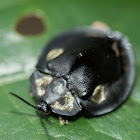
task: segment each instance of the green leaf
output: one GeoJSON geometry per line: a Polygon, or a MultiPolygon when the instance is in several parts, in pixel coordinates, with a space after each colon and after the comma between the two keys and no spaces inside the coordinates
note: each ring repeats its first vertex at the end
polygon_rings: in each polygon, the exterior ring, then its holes
{"type": "Polygon", "coordinates": [[[1,0],[0,9],[0,80],[0,139],[5,140],[17,140],[15,139],[38,140],[48,139],[57,140],[88,140],[92,139],[99,140],[114,140],[118,139],[123,140],[140,140],[140,93],[139,95],[140,87],[139,73],[140,69],[140,50],[139,43],[140,45],[139,32],[140,18],[139,1],[134,0],[128,1],[129,0],[120,1],[122,0],[114,1],[102,1],[81,0],[77,1],[73,0],[39,0],[41,1],[33,0],[9,0],[3,1],[1,0]],[[13,97],[8,94],[10,92],[16,93],[31,103],[35,104],[34,100],[29,95],[29,84],[28,79],[34,68],[40,53],[45,45],[52,37],[61,32],[78,26],[89,25],[96,20],[106,22],[112,29],[120,31],[129,37],[130,41],[133,45],[133,48],[136,55],[137,73],[137,77],[136,84],[129,99],[118,109],[109,114],[98,117],[90,118],[86,118],[82,116],[74,117],[70,118],[69,124],[65,126],[60,125],[58,117],[50,115],[48,118],[49,122],[43,119],[37,114],[35,110],[26,105],[22,102],[13,97]],[[19,20],[25,15],[31,14],[36,13],[42,16],[47,31],[39,35],[31,36],[24,36],[16,32],[15,28],[19,20]]]}

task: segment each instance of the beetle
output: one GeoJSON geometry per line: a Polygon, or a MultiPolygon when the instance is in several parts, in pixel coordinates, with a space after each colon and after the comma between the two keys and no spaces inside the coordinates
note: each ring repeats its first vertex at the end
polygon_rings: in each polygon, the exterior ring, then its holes
{"type": "MultiPolygon", "coordinates": [[[[40,111],[42,113],[46,113],[50,112],[50,111],[63,116],[75,116],[78,112],[83,111],[93,116],[103,115],[110,112],[114,110],[118,107],[126,100],[130,93],[134,83],[135,79],[135,61],[131,45],[126,37],[117,31],[113,31],[110,29],[101,29],[90,27],[81,27],[63,33],[57,36],[49,42],[47,46],[43,50],[40,56],[37,64],[36,69],[33,73],[30,78],[30,85],[32,94],[40,101],[37,105],[33,107],[40,111]]],[[[14,95],[27,103],[28,102],[13,93],[10,94],[14,95]]]]}

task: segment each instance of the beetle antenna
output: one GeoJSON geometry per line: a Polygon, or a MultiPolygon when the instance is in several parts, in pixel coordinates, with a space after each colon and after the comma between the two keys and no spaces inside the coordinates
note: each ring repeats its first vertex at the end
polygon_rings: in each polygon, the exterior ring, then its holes
{"type": "Polygon", "coordinates": [[[37,107],[31,104],[22,98],[15,94],[11,92],[8,94],[10,94],[16,97],[25,103],[34,108],[37,110],[39,110],[37,107]]]}

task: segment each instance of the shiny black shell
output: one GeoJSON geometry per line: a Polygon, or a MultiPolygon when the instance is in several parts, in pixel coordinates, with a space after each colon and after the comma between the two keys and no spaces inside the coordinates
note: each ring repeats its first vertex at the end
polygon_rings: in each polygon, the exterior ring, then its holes
{"type": "MultiPolygon", "coordinates": [[[[115,109],[123,103],[129,95],[133,86],[135,78],[135,61],[131,45],[126,37],[121,34],[120,32],[108,30],[98,30],[91,27],[83,27],[75,29],[63,33],[55,37],[43,50],[38,62],[36,66],[37,71],[41,77],[44,75],[50,75],[56,79],[60,78],[66,82],[66,87],[71,93],[75,99],[73,104],[75,104],[72,114],[71,111],[63,113],[63,112],[54,110],[52,111],[58,114],[71,116],[77,113],[82,110],[88,113],[93,116],[100,115],[110,112],[115,109]],[[63,49],[63,53],[57,57],[51,60],[47,61],[46,58],[50,51],[54,49],[59,49],[59,48],[63,49]],[[93,101],[93,93],[98,86],[102,88],[105,94],[104,99],[98,102],[98,95],[93,101]]],[[[40,96],[34,91],[36,87],[33,83],[34,79],[32,75],[30,81],[32,91],[36,98],[40,99],[47,102],[50,99],[46,99],[54,96],[53,94],[50,96],[40,96]]]]}

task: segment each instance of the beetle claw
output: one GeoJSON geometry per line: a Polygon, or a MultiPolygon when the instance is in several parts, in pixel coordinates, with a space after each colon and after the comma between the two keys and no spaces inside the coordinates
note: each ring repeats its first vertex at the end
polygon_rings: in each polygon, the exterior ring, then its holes
{"type": "Polygon", "coordinates": [[[66,116],[61,117],[63,116],[59,116],[60,124],[63,125],[67,125],[68,123],[68,119],[67,121],[66,116]]]}

